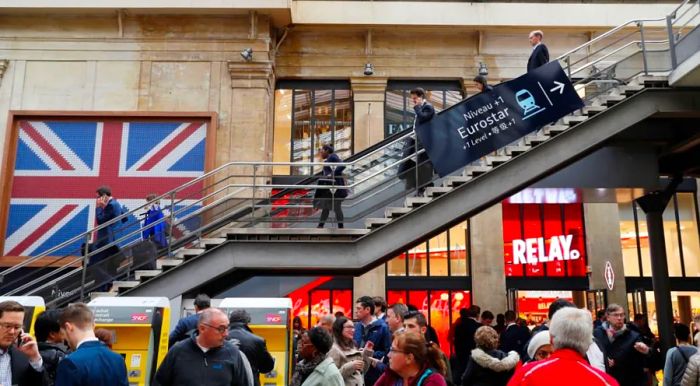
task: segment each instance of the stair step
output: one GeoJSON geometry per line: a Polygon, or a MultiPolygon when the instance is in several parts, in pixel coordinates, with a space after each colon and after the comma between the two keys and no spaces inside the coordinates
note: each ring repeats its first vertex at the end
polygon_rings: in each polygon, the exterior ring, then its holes
{"type": "Polygon", "coordinates": [[[427,197],[437,197],[441,195],[449,192],[453,190],[453,188],[447,187],[428,187],[425,192],[427,197]]]}
{"type": "Polygon", "coordinates": [[[115,281],[113,282],[112,283],[112,291],[116,291],[119,295],[120,294],[124,292],[129,289],[133,288],[141,284],[140,281],[115,281]]]}
{"type": "Polygon", "coordinates": [[[644,89],[644,86],[640,85],[624,85],[626,86],[621,86],[619,87],[621,95],[622,94],[628,96],[630,96],[644,89]]]}
{"type": "Polygon", "coordinates": [[[543,143],[550,139],[549,138],[549,137],[545,135],[530,135],[525,137],[525,141],[527,145],[533,146],[533,147],[543,143]]]}
{"type": "Polygon", "coordinates": [[[205,249],[197,248],[182,248],[176,255],[176,257],[182,258],[186,259],[187,258],[198,256],[206,251],[205,249]]]}
{"type": "Polygon", "coordinates": [[[500,155],[492,156],[490,155],[485,157],[486,159],[486,165],[492,166],[495,167],[500,165],[511,160],[513,158],[510,156],[504,155],[500,155]]]}
{"type": "Polygon", "coordinates": [[[162,270],[136,270],[134,274],[135,278],[135,280],[140,281],[146,280],[147,278],[151,278],[157,276],[163,272],[162,270]]]}
{"type": "Polygon", "coordinates": [[[394,219],[399,217],[410,212],[412,210],[411,208],[401,207],[387,207],[385,211],[385,217],[394,219]]]}
{"type": "Polygon", "coordinates": [[[463,176],[475,177],[488,172],[489,171],[493,169],[491,166],[484,166],[478,165],[476,166],[468,166],[464,169],[463,174],[463,176]]]}
{"type": "Polygon", "coordinates": [[[372,229],[380,227],[387,224],[393,220],[390,218],[368,218],[366,219],[365,220],[365,227],[369,229],[372,229]]]}
{"type": "Polygon", "coordinates": [[[564,117],[564,121],[569,127],[574,126],[587,120],[589,118],[586,116],[566,116],[568,117],[564,117]]]}
{"type": "Polygon", "coordinates": [[[160,259],[156,261],[156,267],[164,271],[177,266],[183,263],[183,259],[177,259],[163,258],[165,259],[160,259]]]}
{"type": "Polygon", "coordinates": [[[526,152],[532,148],[528,146],[522,146],[518,145],[516,146],[506,146],[505,149],[505,153],[512,156],[513,157],[515,157],[526,152]]]}
{"type": "Polygon", "coordinates": [[[209,249],[222,244],[226,242],[228,240],[225,238],[203,238],[199,240],[199,245],[200,247],[205,249],[209,249]]]}
{"type": "Polygon", "coordinates": [[[472,178],[468,176],[450,176],[444,179],[443,182],[443,186],[446,187],[457,187],[471,180],[472,178]]]}
{"type": "Polygon", "coordinates": [[[558,125],[553,125],[545,126],[544,130],[545,134],[550,135],[548,136],[553,137],[569,129],[569,126],[564,125],[560,125],[556,124],[558,125]]]}
{"type": "Polygon", "coordinates": [[[607,106],[601,106],[590,106],[584,107],[584,115],[586,115],[589,117],[593,116],[607,109],[607,106]]]}
{"type": "Polygon", "coordinates": [[[620,95],[610,95],[602,98],[604,103],[606,106],[610,107],[626,99],[626,96],[620,95]]]}
{"type": "Polygon", "coordinates": [[[431,202],[433,198],[427,197],[407,197],[405,200],[405,206],[409,208],[414,208],[431,202]]]}

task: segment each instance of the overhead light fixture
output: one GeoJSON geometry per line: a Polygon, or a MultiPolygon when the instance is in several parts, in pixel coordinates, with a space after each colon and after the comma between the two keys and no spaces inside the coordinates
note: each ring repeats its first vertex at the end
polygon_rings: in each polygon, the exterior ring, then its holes
{"type": "Polygon", "coordinates": [[[373,75],[374,73],[374,69],[372,64],[370,63],[366,63],[364,69],[364,75],[369,76],[373,75]]]}
{"type": "Polygon", "coordinates": [[[478,74],[482,76],[487,76],[489,72],[487,66],[482,62],[480,62],[479,65],[478,74]]]}
{"type": "Polygon", "coordinates": [[[241,57],[247,62],[252,61],[253,57],[253,52],[252,48],[247,48],[240,52],[241,57]]]}

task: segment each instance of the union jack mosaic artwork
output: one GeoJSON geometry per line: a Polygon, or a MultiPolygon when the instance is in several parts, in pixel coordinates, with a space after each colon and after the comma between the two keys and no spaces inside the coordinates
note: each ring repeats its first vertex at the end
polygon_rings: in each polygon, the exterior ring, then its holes
{"type": "MultiPolygon", "coordinates": [[[[102,185],[110,185],[114,197],[127,208],[134,209],[144,204],[146,195],[150,193],[163,194],[205,173],[205,146],[208,120],[175,121],[125,120],[114,119],[96,120],[63,120],[43,121],[38,119],[17,121],[18,138],[4,251],[5,256],[36,256],[95,226],[95,189],[102,185]]],[[[201,197],[198,185],[194,185],[176,198],[188,198],[177,204],[185,206],[201,197]]],[[[50,254],[57,255],[74,253],[81,245],[77,242],[50,254]]],[[[162,202],[161,206],[167,208],[168,202],[162,202]]]]}

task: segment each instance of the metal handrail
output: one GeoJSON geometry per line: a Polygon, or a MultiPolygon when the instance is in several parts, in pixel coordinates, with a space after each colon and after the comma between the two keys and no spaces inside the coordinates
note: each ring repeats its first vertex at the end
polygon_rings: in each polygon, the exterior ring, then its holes
{"type": "MultiPolygon", "coordinates": [[[[294,166],[303,167],[328,166],[328,163],[318,162],[272,162],[264,161],[260,162],[242,161],[230,161],[172,190],[157,196],[153,201],[158,201],[164,199],[173,198],[179,192],[210,178],[214,175],[228,168],[239,166],[251,166],[255,167],[274,166],[294,166]]],[[[147,203],[128,211],[110,220],[57,245],[42,253],[25,260],[1,272],[0,273],[0,283],[5,276],[22,268],[34,262],[74,243],[90,237],[96,232],[118,223],[141,211],[151,203],[147,203]]],[[[346,162],[334,163],[335,166],[353,166],[358,164],[370,157],[387,149],[413,135],[413,132],[407,130],[405,134],[400,136],[392,141],[377,149],[351,162],[346,162]]],[[[174,199],[171,203],[174,207],[174,199]]],[[[213,184],[220,183],[218,181],[213,184]]]]}

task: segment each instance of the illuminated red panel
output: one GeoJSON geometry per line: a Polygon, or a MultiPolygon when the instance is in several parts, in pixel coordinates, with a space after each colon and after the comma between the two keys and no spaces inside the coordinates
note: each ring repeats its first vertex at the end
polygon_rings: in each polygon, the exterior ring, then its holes
{"type": "Polygon", "coordinates": [[[300,295],[295,293],[294,295],[291,294],[287,297],[291,298],[293,306],[293,312],[292,310],[293,317],[300,317],[301,321],[304,328],[308,328],[308,319],[309,315],[308,308],[308,293],[304,293],[300,295]]]}
{"type": "Polygon", "coordinates": [[[513,256],[512,251],[513,245],[512,240],[522,238],[520,217],[518,205],[507,204],[505,201],[502,205],[503,217],[504,254],[505,266],[505,272],[506,276],[523,276],[523,266],[519,264],[513,264],[513,256]]]}
{"type": "Polygon", "coordinates": [[[566,205],[564,214],[565,220],[565,230],[567,234],[573,235],[571,250],[576,251],[581,255],[578,259],[568,261],[569,276],[586,276],[586,265],[587,260],[585,242],[585,236],[583,218],[583,209],[582,205],[566,205]]]}
{"type": "MultiPolygon", "coordinates": [[[[546,204],[542,206],[544,210],[544,229],[545,251],[548,256],[551,246],[551,238],[567,234],[563,231],[562,220],[562,206],[557,204],[546,204]]],[[[547,276],[554,277],[561,277],[566,276],[566,263],[562,260],[557,259],[548,263],[547,264],[547,276]]]]}
{"type": "MultiPolygon", "coordinates": [[[[524,232],[524,239],[542,237],[542,225],[540,215],[541,215],[540,210],[541,205],[523,205],[524,211],[523,210],[524,232]]],[[[539,262],[535,264],[525,264],[526,275],[532,277],[540,277],[544,276],[544,264],[539,262]]],[[[538,249],[538,254],[541,253],[538,249]]]]}
{"type": "Polygon", "coordinates": [[[419,311],[423,313],[429,322],[429,308],[428,310],[429,305],[428,292],[426,291],[408,291],[408,303],[418,308],[419,311]]]}
{"type": "Polygon", "coordinates": [[[555,300],[559,298],[565,299],[569,301],[573,301],[569,291],[562,291],[559,296],[555,296],[554,291],[542,291],[546,293],[540,293],[537,291],[524,291],[519,293],[517,301],[518,305],[518,312],[520,316],[525,318],[529,324],[540,324],[546,321],[548,314],[549,305],[555,300]]]}
{"type": "Polygon", "coordinates": [[[440,347],[444,350],[449,357],[449,351],[448,337],[450,326],[450,301],[449,292],[445,290],[432,290],[430,293],[430,324],[435,330],[437,334],[440,347]]]}
{"type": "Polygon", "coordinates": [[[388,305],[392,305],[397,303],[406,304],[407,304],[407,294],[405,290],[391,290],[387,291],[387,301],[388,305]]]}
{"type": "Polygon", "coordinates": [[[314,290],[311,294],[311,302],[310,309],[311,319],[310,326],[316,326],[320,318],[325,315],[330,314],[330,290],[314,290]]]}
{"type": "Polygon", "coordinates": [[[333,290],[332,293],[332,310],[333,314],[340,312],[345,316],[351,319],[353,318],[353,307],[352,290],[333,290]]]}
{"type": "Polygon", "coordinates": [[[451,325],[450,329],[448,333],[448,343],[444,347],[440,347],[445,351],[450,353],[453,351],[452,338],[454,335],[454,329],[456,324],[459,320],[460,316],[460,310],[464,308],[465,309],[471,305],[470,302],[471,299],[469,291],[451,291],[451,325]]]}

